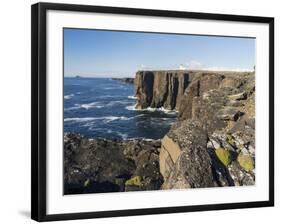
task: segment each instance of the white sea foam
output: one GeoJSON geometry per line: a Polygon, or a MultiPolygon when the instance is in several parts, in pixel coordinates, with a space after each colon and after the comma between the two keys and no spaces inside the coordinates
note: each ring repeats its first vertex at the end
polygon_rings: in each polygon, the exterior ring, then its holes
{"type": "MultiPolygon", "coordinates": [[[[117,120],[129,120],[134,118],[135,117],[130,117],[130,118],[123,116],[104,116],[100,117],[85,117],[81,118],[77,117],[71,118],[66,118],[65,117],[64,122],[91,122],[97,120],[104,120],[105,123],[107,123],[117,120]]],[[[87,126],[89,126],[88,124],[87,126]]]]}
{"type": "Polygon", "coordinates": [[[104,122],[107,123],[117,120],[130,120],[130,118],[123,116],[118,117],[116,116],[107,116],[109,117],[104,117],[102,118],[106,121],[104,122]]]}
{"type": "Polygon", "coordinates": [[[118,105],[122,104],[120,105],[125,105],[129,103],[129,101],[123,100],[119,100],[115,101],[111,101],[104,106],[110,107],[118,105]]]}
{"type": "Polygon", "coordinates": [[[67,108],[63,109],[66,111],[80,109],[82,108],[87,110],[92,108],[96,108],[98,109],[106,107],[112,107],[118,105],[125,105],[129,103],[129,102],[125,100],[126,101],[122,100],[124,101],[118,100],[120,101],[111,101],[107,103],[101,102],[94,102],[82,104],[76,104],[72,107],[67,108]]]}
{"type": "Polygon", "coordinates": [[[66,95],[65,94],[64,99],[70,99],[75,95],[73,94],[68,94],[70,95],[66,95]]]}
{"type": "Polygon", "coordinates": [[[84,122],[91,121],[99,119],[100,118],[92,117],[85,117],[81,118],[76,117],[72,118],[64,118],[64,122],[74,121],[75,122],[84,122]]]}
{"type": "Polygon", "coordinates": [[[122,132],[117,132],[118,135],[124,140],[128,139],[128,134],[120,133],[122,132]]]}
{"type": "Polygon", "coordinates": [[[111,101],[107,103],[101,102],[94,102],[83,104],[75,104],[75,107],[69,108],[67,109],[77,109],[82,108],[87,110],[93,108],[97,108],[112,107],[118,105],[125,105],[129,103],[128,101],[117,100],[118,101],[111,101]]]}
{"type": "Polygon", "coordinates": [[[134,110],[132,111],[138,110],[134,107],[136,107],[136,103],[135,105],[131,105],[124,107],[128,110],[134,110]]]}
{"type": "Polygon", "coordinates": [[[103,95],[101,96],[95,97],[100,99],[107,98],[115,98],[120,96],[117,95],[103,95]]]}
{"type": "Polygon", "coordinates": [[[129,99],[137,99],[137,97],[133,96],[128,96],[129,99]]]}
{"type": "Polygon", "coordinates": [[[178,112],[174,110],[165,109],[164,107],[157,108],[153,108],[149,107],[145,109],[142,110],[152,111],[152,112],[156,111],[160,111],[168,114],[174,114],[178,112]]]}
{"type": "Polygon", "coordinates": [[[175,114],[179,111],[165,109],[164,107],[157,108],[153,108],[149,107],[144,109],[136,109],[136,104],[134,105],[127,106],[125,107],[127,110],[142,111],[146,111],[153,112],[158,111],[168,114],[175,114]]]}
{"type": "Polygon", "coordinates": [[[64,108],[64,111],[69,111],[78,109],[82,108],[79,106],[81,105],[75,104],[75,106],[67,108],[64,108]]]}
{"type": "Polygon", "coordinates": [[[93,103],[83,104],[77,105],[81,107],[79,108],[83,108],[87,110],[91,108],[102,108],[105,106],[100,102],[91,102],[93,103]]]}

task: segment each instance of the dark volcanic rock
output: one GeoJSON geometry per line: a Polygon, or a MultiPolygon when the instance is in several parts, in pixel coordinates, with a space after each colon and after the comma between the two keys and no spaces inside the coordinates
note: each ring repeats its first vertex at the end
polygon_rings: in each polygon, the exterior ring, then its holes
{"type": "Polygon", "coordinates": [[[135,84],[135,94],[137,98],[137,102],[136,109],[143,109],[148,107],[157,108],[163,107],[171,110],[179,108],[179,103],[182,96],[184,92],[187,87],[190,80],[190,76],[187,71],[175,70],[170,71],[140,71],[136,73],[135,84]]]}
{"type": "Polygon", "coordinates": [[[90,193],[128,191],[132,186],[134,189],[145,190],[159,189],[163,182],[161,174],[159,172],[159,155],[158,148],[160,145],[160,141],[153,141],[131,140],[124,141],[97,139],[88,139],[76,134],[65,134],[64,139],[64,194],[90,193]],[[139,184],[130,184],[129,180],[135,176],[139,177],[141,180],[139,184]]]}

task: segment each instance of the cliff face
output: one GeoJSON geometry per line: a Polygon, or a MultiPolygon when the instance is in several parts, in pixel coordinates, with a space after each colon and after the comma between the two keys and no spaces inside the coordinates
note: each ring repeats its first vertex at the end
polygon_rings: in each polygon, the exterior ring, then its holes
{"type": "Polygon", "coordinates": [[[135,94],[137,98],[137,102],[136,109],[143,109],[148,107],[157,108],[163,107],[170,110],[179,108],[181,99],[190,81],[190,75],[185,71],[173,71],[140,71],[136,73],[135,82],[135,94]]]}
{"type": "Polygon", "coordinates": [[[179,189],[203,187],[253,185],[255,182],[255,77],[254,73],[236,73],[196,72],[191,82],[186,89],[179,105],[178,121],[174,124],[169,132],[162,140],[159,159],[160,171],[164,178],[163,189],[179,189]]]}

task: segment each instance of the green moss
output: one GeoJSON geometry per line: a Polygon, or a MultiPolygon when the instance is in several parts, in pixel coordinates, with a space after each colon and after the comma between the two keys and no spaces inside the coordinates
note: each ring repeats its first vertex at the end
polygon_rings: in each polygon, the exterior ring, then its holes
{"type": "Polygon", "coordinates": [[[239,164],[244,170],[248,172],[253,170],[254,168],[254,160],[250,157],[252,156],[246,155],[244,155],[240,153],[237,158],[237,160],[239,164]]]}
{"type": "Polygon", "coordinates": [[[227,134],[226,137],[226,142],[231,145],[231,146],[236,147],[236,146],[233,136],[231,134],[227,134]]]}
{"type": "Polygon", "coordinates": [[[219,148],[215,150],[215,151],[217,157],[223,165],[228,166],[231,162],[231,156],[229,152],[223,148],[219,148]]]}
{"type": "Polygon", "coordinates": [[[136,177],[132,177],[132,178],[127,180],[125,183],[126,186],[131,185],[137,186],[141,186],[142,185],[141,180],[142,182],[142,178],[139,176],[134,176],[136,177]]]}

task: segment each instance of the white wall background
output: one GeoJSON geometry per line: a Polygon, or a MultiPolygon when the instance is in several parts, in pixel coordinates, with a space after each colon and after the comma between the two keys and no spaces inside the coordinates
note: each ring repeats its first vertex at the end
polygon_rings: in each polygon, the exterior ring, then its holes
{"type": "MultiPolygon", "coordinates": [[[[0,154],[0,223],[35,223],[29,218],[30,214],[30,6],[37,1],[11,0],[1,1],[0,22],[0,75],[0,154]]],[[[111,218],[92,220],[78,220],[59,223],[101,223],[105,224],[114,223],[171,223],[213,223],[224,222],[228,224],[237,223],[266,223],[280,219],[281,205],[280,189],[281,183],[280,173],[281,168],[279,160],[281,143],[280,138],[280,130],[281,126],[280,119],[281,110],[280,101],[281,94],[280,63],[280,45],[281,35],[280,27],[281,23],[280,8],[277,0],[256,1],[236,0],[211,0],[172,0],[168,1],[160,0],[72,0],[66,1],[60,0],[61,3],[70,3],[127,7],[190,11],[261,16],[268,16],[275,17],[275,115],[275,139],[275,154],[276,206],[272,208],[262,208],[204,212],[162,215],[138,216],[133,217],[111,218]]]]}

